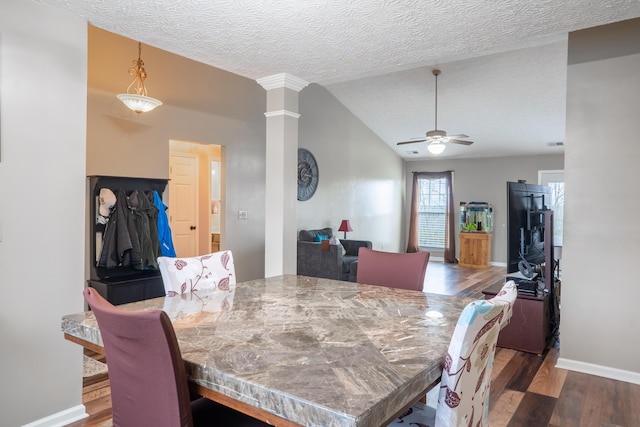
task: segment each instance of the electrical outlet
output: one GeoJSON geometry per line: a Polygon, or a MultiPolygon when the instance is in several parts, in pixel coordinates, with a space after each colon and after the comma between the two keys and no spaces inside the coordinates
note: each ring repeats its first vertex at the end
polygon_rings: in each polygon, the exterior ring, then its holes
{"type": "Polygon", "coordinates": [[[241,220],[246,220],[248,216],[247,213],[247,211],[241,210],[239,210],[238,213],[238,219],[241,220]]]}

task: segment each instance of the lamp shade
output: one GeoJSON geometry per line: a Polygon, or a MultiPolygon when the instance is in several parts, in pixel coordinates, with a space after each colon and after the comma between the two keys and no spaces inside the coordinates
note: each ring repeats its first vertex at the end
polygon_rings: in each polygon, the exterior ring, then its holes
{"type": "Polygon", "coordinates": [[[150,111],[159,106],[162,105],[162,102],[154,98],[146,96],[126,93],[127,94],[118,94],[117,97],[119,99],[129,108],[138,114],[150,111]]]}
{"type": "Polygon", "coordinates": [[[350,221],[348,220],[342,220],[342,221],[338,229],[338,231],[348,232],[353,231],[352,226],[351,228],[350,221]]]}
{"type": "Polygon", "coordinates": [[[439,141],[432,141],[427,147],[430,153],[434,154],[435,155],[441,154],[445,149],[445,144],[439,141]]]}

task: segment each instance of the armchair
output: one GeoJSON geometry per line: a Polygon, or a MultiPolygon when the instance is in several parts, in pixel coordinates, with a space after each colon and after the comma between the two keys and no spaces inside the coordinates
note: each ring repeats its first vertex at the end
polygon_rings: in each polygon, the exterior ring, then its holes
{"type": "Polygon", "coordinates": [[[354,240],[340,239],[340,244],[336,245],[329,245],[329,250],[325,251],[321,250],[321,244],[318,235],[322,236],[329,239],[333,236],[333,230],[329,228],[314,230],[301,230],[299,233],[299,239],[297,243],[297,274],[302,275],[348,281],[350,273],[351,263],[358,259],[358,251],[360,247],[372,248],[372,242],[361,240],[354,240]]]}

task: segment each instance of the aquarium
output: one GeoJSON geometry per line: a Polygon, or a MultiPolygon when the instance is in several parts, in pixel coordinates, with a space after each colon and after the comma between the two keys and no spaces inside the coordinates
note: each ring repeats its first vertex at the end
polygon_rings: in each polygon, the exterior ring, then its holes
{"type": "Polygon", "coordinates": [[[493,208],[491,204],[480,202],[460,202],[460,232],[492,232],[493,228],[493,208]]]}

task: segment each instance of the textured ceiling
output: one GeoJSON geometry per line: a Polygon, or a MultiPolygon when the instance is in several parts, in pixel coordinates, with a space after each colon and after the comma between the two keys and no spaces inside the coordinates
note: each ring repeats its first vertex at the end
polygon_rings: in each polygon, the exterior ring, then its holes
{"type": "Polygon", "coordinates": [[[323,0],[185,0],[38,0],[86,18],[93,26],[253,79],[284,72],[327,87],[339,100],[404,158],[428,157],[423,143],[396,148],[396,142],[422,136],[434,127],[433,67],[443,69],[438,81],[438,127],[451,134],[465,133],[476,143],[468,147],[449,145],[441,157],[468,157],[555,152],[563,148],[550,148],[546,144],[564,140],[564,122],[566,66],[566,37],[568,32],[640,16],[640,0],[503,0],[497,1],[475,0],[323,0]],[[419,154],[406,154],[409,149],[419,154]]]}

